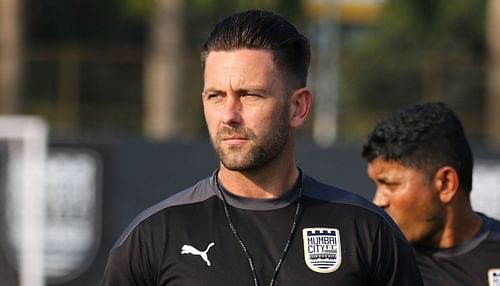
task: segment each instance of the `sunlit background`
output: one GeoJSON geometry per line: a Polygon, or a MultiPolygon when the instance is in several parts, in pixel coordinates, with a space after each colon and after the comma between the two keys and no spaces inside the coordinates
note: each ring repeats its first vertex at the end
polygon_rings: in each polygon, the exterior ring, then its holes
{"type": "Polygon", "coordinates": [[[297,25],[313,42],[313,64],[311,68],[310,86],[317,91],[318,102],[327,102],[325,109],[317,106],[314,118],[304,132],[304,138],[314,138],[323,145],[337,141],[361,141],[376,121],[396,108],[419,101],[442,100],[449,104],[462,118],[471,137],[499,146],[499,89],[488,83],[499,63],[498,49],[500,33],[496,28],[494,10],[486,10],[496,2],[458,0],[452,2],[431,0],[395,1],[373,0],[332,1],[325,0],[294,1],[148,0],[1,0],[0,108],[2,113],[42,115],[49,123],[51,135],[60,138],[85,138],[98,139],[102,136],[143,136],[157,140],[176,138],[193,138],[206,136],[201,110],[200,94],[202,82],[199,60],[199,50],[207,34],[219,18],[234,11],[258,7],[279,12],[297,25]],[[326,131],[334,134],[328,140],[317,134],[322,124],[337,126],[326,131]]]}
{"type": "MultiPolygon", "coordinates": [[[[314,93],[315,108],[307,125],[299,131],[298,161],[305,171],[327,181],[371,197],[371,187],[364,173],[365,165],[359,155],[359,149],[366,135],[378,120],[403,106],[422,101],[443,101],[458,114],[479,158],[480,182],[484,191],[500,185],[500,18],[500,1],[494,0],[265,0],[104,0],[0,0],[0,117],[27,116],[40,120],[46,129],[47,154],[44,181],[44,278],[46,285],[96,285],[102,273],[107,253],[122,229],[143,208],[209,174],[218,165],[209,145],[201,104],[202,76],[198,53],[206,37],[218,19],[236,11],[257,8],[278,12],[295,24],[311,40],[313,53],[309,84],[314,93]]],[[[21,247],[13,223],[18,207],[12,186],[17,178],[9,168],[25,146],[22,132],[14,139],[0,128],[0,192],[1,228],[5,234],[0,240],[0,274],[7,286],[27,285],[21,277],[15,249],[21,247]]],[[[485,200],[496,204],[485,208],[499,208],[500,194],[485,200]]],[[[6,125],[7,130],[21,127],[6,125]]]]}

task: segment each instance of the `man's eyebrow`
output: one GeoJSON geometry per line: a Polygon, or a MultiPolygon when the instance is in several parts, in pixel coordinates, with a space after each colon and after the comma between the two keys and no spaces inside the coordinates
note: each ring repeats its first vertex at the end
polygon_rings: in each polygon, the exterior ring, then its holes
{"type": "Polygon", "coordinates": [[[219,94],[224,92],[220,90],[215,88],[208,88],[203,90],[202,91],[202,95],[204,95],[212,93],[216,93],[219,94]]]}
{"type": "MultiPolygon", "coordinates": [[[[251,92],[261,94],[265,94],[269,93],[267,89],[266,88],[258,87],[243,87],[235,90],[233,91],[237,94],[241,94],[251,92]]],[[[205,95],[211,93],[213,93],[222,94],[226,92],[216,88],[207,88],[202,91],[202,94],[205,95]]]]}
{"type": "Polygon", "coordinates": [[[242,88],[237,90],[236,92],[240,92],[238,93],[245,92],[253,92],[257,93],[264,94],[268,93],[267,89],[259,87],[249,87],[247,88],[242,88]]]}

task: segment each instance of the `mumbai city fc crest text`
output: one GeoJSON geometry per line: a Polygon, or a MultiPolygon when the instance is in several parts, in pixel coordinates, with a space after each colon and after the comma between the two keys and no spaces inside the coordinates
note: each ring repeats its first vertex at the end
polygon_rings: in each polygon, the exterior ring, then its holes
{"type": "Polygon", "coordinates": [[[319,227],[317,228],[305,228],[302,230],[304,247],[304,257],[306,265],[312,270],[319,273],[330,273],[335,271],[340,267],[342,255],[341,252],[341,243],[339,230],[334,228],[323,228],[319,227]]]}

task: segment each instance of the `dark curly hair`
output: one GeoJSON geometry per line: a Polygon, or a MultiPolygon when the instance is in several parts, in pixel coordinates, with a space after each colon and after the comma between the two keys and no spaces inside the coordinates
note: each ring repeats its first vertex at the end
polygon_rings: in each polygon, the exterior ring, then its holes
{"type": "Polygon", "coordinates": [[[226,51],[246,48],[249,49],[262,49],[271,51],[273,54],[273,59],[279,69],[287,78],[287,82],[291,84],[293,88],[298,88],[305,87],[307,82],[308,69],[311,56],[309,40],[304,36],[298,32],[296,28],[281,16],[269,11],[257,10],[251,10],[243,12],[237,13],[220,20],[208,37],[201,51],[201,63],[204,70],[207,56],[212,51],[226,51]]]}
{"type": "Polygon", "coordinates": [[[411,167],[424,173],[427,179],[431,180],[437,170],[444,166],[451,166],[457,171],[460,183],[460,189],[466,193],[470,193],[472,186],[473,154],[458,116],[442,102],[416,104],[404,108],[387,117],[378,123],[369,135],[362,149],[362,155],[369,163],[379,156],[386,161],[394,161],[408,167],[411,167]]]}

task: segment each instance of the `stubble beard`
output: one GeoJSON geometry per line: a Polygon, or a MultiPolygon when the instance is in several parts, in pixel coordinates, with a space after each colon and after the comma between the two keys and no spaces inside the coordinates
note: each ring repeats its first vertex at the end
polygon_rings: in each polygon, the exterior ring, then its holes
{"type": "MultiPolygon", "coordinates": [[[[408,239],[410,243],[416,246],[423,247],[438,247],[439,242],[441,238],[445,225],[446,215],[443,210],[441,210],[439,206],[435,206],[433,211],[429,213],[425,219],[416,226],[420,229],[419,230],[418,234],[414,235],[408,239]]],[[[415,225],[411,226],[408,225],[403,228],[409,232],[408,228],[409,229],[415,228],[415,225]]],[[[403,234],[405,232],[402,227],[403,234]]]]}
{"type": "Polygon", "coordinates": [[[251,129],[247,128],[237,128],[229,126],[224,126],[218,129],[216,135],[211,137],[212,144],[219,159],[225,168],[234,171],[249,171],[261,169],[276,158],[284,149],[288,141],[289,129],[288,103],[286,103],[281,112],[278,119],[274,121],[271,127],[259,139],[251,129]],[[222,138],[229,135],[237,135],[248,139],[248,144],[240,147],[238,146],[223,148],[222,138]]]}

